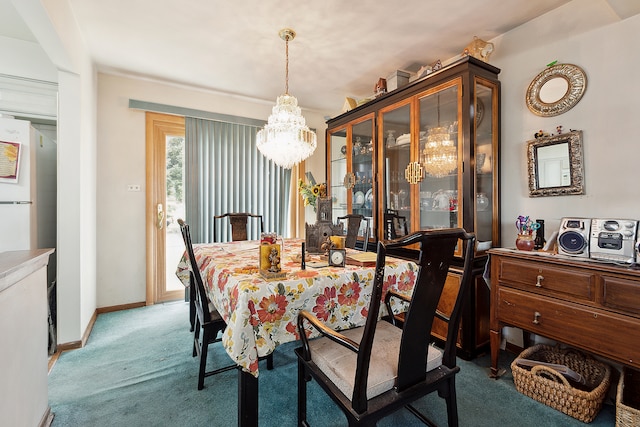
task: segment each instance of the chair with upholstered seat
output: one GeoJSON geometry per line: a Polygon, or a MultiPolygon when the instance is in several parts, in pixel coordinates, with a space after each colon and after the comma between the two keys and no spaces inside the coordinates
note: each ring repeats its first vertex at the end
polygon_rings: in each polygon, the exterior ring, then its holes
{"type": "Polygon", "coordinates": [[[367,218],[359,214],[347,214],[336,219],[338,223],[346,223],[346,233],[345,246],[346,248],[359,249],[365,251],[367,250],[369,231],[369,222],[367,218]],[[362,222],[365,223],[363,234],[362,245],[360,246],[358,237],[362,222]]]}
{"type": "Polygon", "coordinates": [[[257,224],[252,228],[253,232],[251,235],[252,239],[250,240],[258,240],[260,237],[260,233],[264,231],[264,224],[262,215],[250,213],[225,213],[225,214],[213,216],[213,237],[215,242],[218,239],[217,224],[220,221],[228,217],[231,230],[231,240],[234,241],[248,240],[249,236],[248,229],[248,222],[250,218],[254,218],[257,224]],[[257,226],[259,223],[259,233],[257,230],[257,226]]]}
{"type": "Polygon", "coordinates": [[[298,361],[298,425],[307,426],[307,382],[314,379],[347,416],[349,426],[363,425],[375,426],[377,420],[405,407],[423,422],[430,424],[430,420],[414,408],[410,403],[436,390],[439,396],[445,399],[449,426],[458,426],[458,420],[455,384],[455,375],[461,369],[456,364],[456,343],[463,301],[472,278],[471,272],[475,236],[460,229],[418,231],[399,240],[378,242],[376,268],[365,326],[337,332],[327,327],[309,311],[300,311],[298,318],[298,329],[303,345],[295,350],[298,361]],[[400,328],[385,320],[379,320],[379,311],[382,301],[387,251],[419,245],[415,283],[411,297],[404,297],[410,303],[404,317],[404,325],[400,328]],[[464,256],[459,291],[453,308],[449,316],[443,316],[436,311],[454,256],[455,247],[462,244],[464,256]],[[431,333],[434,317],[448,322],[447,341],[439,348],[432,344],[431,333]],[[309,339],[307,333],[319,331],[320,337],[309,339]]]}

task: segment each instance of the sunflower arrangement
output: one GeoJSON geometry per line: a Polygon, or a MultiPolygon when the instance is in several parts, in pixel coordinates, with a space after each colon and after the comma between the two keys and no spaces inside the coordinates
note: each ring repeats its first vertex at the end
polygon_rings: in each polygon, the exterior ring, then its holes
{"type": "Polygon", "coordinates": [[[301,195],[304,201],[304,206],[312,206],[316,211],[317,199],[319,198],[323,198],[327,196],[327,190],[326,183],[314,184],[309,183],[305,184],[303,180],[299,178],[298,183],[298,188],[301,195]]]}

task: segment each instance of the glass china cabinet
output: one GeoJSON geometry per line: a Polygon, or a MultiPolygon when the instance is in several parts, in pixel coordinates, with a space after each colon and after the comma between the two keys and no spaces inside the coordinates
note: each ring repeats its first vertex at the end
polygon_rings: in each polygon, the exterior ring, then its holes
{"type": "MultiPolygon", "coordinates": [[[[327,173],[334,202],[334,213],[361,212],[372,219],[374,232],[372,240],[392,238],[402,234],[404,227],[394,228],[406,221],[408,231],[461,227],[476,234],[477,242],[475,253],[477,272],[463,316],[459,341],[459,355],[472,357],[488,345],[489,291],[482,277],[483,267],[487,260],[486,250],[500,245],[499,188],[498,176],[499,164],[500,92],[499,69],[474,57],[464,57],[437,71],[327,121],[328,166],[327,173]]],[[[456,287],[458,278],[453,275],[447,286],[456,287]]],[[[462,256],[460,246],[457,255],[462,256]]]]}
{"type": "MultiPolygon", "coordinates": [[[[350,213],[363,215],[369,223],[369,236],[373,241],[375,220],[374,185],[374,154],[375,150],[374,125],[374,114],[368,114],[328,133],[327,142],[327,151],[329,158],[330,171],[327,175],[330,197],[332,198],[334,219],[350,213]]],[[[363,234],[367,224],[362,223],[360,233],[363,234]]]]}

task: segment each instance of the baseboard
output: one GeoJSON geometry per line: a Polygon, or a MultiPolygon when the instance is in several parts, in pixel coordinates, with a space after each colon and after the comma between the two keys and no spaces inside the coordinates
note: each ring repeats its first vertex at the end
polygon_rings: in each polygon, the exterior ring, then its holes
{"type": "Polygon", "coordinates": [[[61,352],[81,348],[85,345],[90,335],[96,320],[99,314],[142,307],[147,305],[145,302],[138,302],[136,303],[125,304],[113,306],[97,308],[94,312],[86,328],[81,340],[58,344],[56,353],[51,357],[50,362],[49,371],[61,352]]]}
{"type": "Polygon", "coordinates": [[[124,304],[120,305],[105,307],[97,308],[96,310],[97,314],[100,314],[104,313],[124,310],[143,307],[147,305],[146,302],[138,302],[136,303],[124,304]]]}
{"type": "Polygon", "coordinates": [[[507,341],[506,344],[505,349],[506,351],[517,355],[521,353],[524,349],[519,346],[514,344],[507,341]]]}
{"type": "Polygon", "coordinates": [[[49,427],[52,423],[54,416],[54,415],[51,411],[51,409],[48,405],[47,409],[43,415],[39,424],[39,427],[49,427]]]}

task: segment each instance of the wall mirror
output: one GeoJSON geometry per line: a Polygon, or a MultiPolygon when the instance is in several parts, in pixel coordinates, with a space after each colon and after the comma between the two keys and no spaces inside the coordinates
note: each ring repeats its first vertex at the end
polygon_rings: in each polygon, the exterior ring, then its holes
{"type": "Polygon", "coordinates": [[[580,67],[572,64],[557,64],[547,68],[538,74],[532,81],[527,89],[526,98],[527,107],[535,114],[539,116],[548,117],[559,115],[569,110],[579,102],[583,95],[586,89],[587,81],[586,75],[580,67]]]}
{"type": "Polygon", "coordinates": [[[584,175],[583,164],[582,131],[570,131],[572,132],[546,137],[541,137],[527,142],[529,186],[529,197],[568,195],[575,195],[584,194],[584,175]]]}

